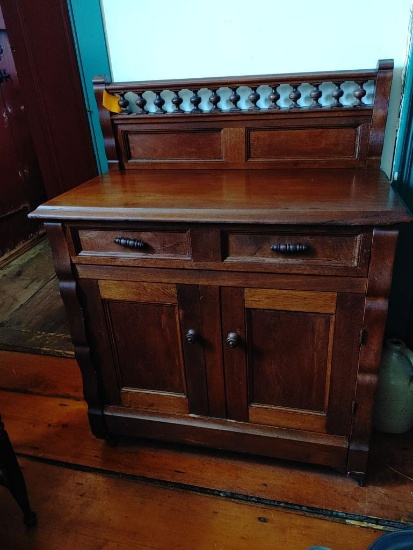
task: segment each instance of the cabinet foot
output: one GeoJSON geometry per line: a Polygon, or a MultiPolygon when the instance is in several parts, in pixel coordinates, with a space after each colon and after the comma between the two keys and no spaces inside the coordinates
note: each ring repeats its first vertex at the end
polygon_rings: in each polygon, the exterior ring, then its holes
{"type": "Polygon", "coordinates": [[[102,409],[94,408],[89,407],[88,414],[89,422],[91,430],[94,436],[100,439],[106,439],[107,433],[107,428],[104,421],[103,413],[102,409]]]}
{"type": "Polygon", "coordinates": [[[365,484],[365,473],[363,472],[361,472],[347,471],[347,476],[353,479],[358,483],[359,487],[363,487],[365,484]]]}

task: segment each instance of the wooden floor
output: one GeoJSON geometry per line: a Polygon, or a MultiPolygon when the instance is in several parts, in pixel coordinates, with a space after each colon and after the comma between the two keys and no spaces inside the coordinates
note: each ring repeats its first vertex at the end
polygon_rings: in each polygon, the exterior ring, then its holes
{"type": "Polygon", "coordinates": [[[27,353],[34,352],[38,354],[73,357],[73,347],[70,340],[68,323],[59,293],[52,260],[51,251],[47,240],[43,239],[25,253],[3,266],[0,258],[0,349],[18,350],[27,353]]]}
{"type": "MultiPolygon", "coordinates": [[[[333,550],[364,550],[375,540],[388,531],[410,527],[413,520],[413,435],[374,435],[366,487],[361,487],[338,471],[224,452],[144,441],[122,440],[114,449],[90,434],[77,364],[71,358],[46,355],[41,344],[42,355],[0,350],[0,411],[24,472],[32,505],[38,516],[38,525],[31,530],[24,527],[19,509],[7,491],[0,487],[0,549],[108,549],[259,550],[263,549],[304,550],[316,545],[333,550]]],[[[6,293],[11,304],[16,302],[6,293]]]]}

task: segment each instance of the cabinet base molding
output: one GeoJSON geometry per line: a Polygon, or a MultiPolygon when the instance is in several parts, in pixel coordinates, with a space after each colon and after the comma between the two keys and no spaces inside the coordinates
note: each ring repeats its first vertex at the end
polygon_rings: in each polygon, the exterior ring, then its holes
{"type": "Polygon", "coordinates": [[[153,439],[206,447],[296,461],[302,461],[305,455],[305,462],[346,469],[347,459],[348,439],[344,437],[321,434],[310,434],[306,432],[262,426],[258,427],[249,423],[222,420],[196,416],[192,415],[188,417],[168,416],[157,414],[146,415],[129,412],[121,408],[111,407],[104,411],[104,420],[107,430],[111,435],[153,439]]]}

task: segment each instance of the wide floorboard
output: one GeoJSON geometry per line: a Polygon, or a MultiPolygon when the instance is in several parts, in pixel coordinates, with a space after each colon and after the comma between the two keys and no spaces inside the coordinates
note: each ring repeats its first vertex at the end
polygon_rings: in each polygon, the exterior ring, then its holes
{"type": "Polygon", "coordinates": [[[57,549],[108,549],[211,550],[215,549],[244,550],[303,550],[315,544],[330,548],[363,550],[379,536],[375,530],[326,520],[258,504],[241,503],[230,499],[179,490],[92,472],[84,472],[25,460],[21,461],[39,521],[35,529],[22,529],[15,507],[0,500],[0,541],[4,549],[34,548],[40,550],[57,549]]]}
{"type": "Polygon", "coordinates": [[[24,527],[16,505],[4,488],[0,490],[0,548],[73,548],[80,544],[83,548],[137,548],[230,549],[234,548],[304,550],[316,544],[335,550],[365,550],[371,542],[387,531],[409,527],[413,517],[413,439],[411,434],[396,437],[375,434],[366,487],[361,487],[340,472],[330,469],[231,453],[146,441],[121,440],[115,449],[91,435],[77,365],[72,359],[0,351],[0,410],[24,471],[32,504],[39,518],[38,526],[30,531],[24,527]]]}

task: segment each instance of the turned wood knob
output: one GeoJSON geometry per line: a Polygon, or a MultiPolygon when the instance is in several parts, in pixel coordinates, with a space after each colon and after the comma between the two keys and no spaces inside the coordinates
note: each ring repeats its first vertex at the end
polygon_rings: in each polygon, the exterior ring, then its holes
{"type": "Polygon", "coordinates": [[[145,247],[146,245],[142,240],[126,238],[124,237],[116,237],[114,240],[115,243],[121,246],[132,248],[141,249],[145,247]]]}
{"type": "Polygon", "coordinates": [[[306,252],[310,249],[309,245],[305,244],[297,243],[293,244],[289,243],[282,243],[278,244],[273,244],[270,249],[274,252],[278,252],[282,254],[294,254],[306,252]]]}
{"type": "Polygon", "coordinates": [[[240,343],[240,338],[237,333],[233,332],[231,332],[227,335],[226,342],[227,346],[231,348],[236,348],[240,343]]]}
{"type": "Polygon", "coordinates": [[[199,342],[199,336],[195,329],[189,329],[187,333],[186,334],[185,339],[188,344],[195,344],[198,340],[199,342]]]}

